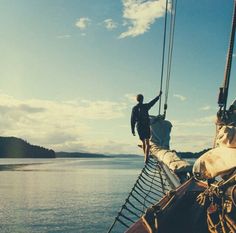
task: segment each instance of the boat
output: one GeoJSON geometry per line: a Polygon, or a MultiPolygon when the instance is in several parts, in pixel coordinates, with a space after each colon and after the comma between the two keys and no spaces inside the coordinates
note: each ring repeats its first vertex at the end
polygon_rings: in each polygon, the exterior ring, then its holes
{"type": "MultiPolygon", "coordinates": [[[[223,86],[220,90],[218,102],[219,109],[216,115],[216,135],[213,148],[206,152],[194,162],[193,167],[185,161],[181,159],[175,151],[169,149],[169,138],[170,130],[164,131],[167,132],[164,136],[155,134],[161,131],[158,127],[167,125],[165,117],[167,107],[167,103],[164,104],[164,114],[160,115],[160,107],[158,116],[152,119],[158,123],[151,128],[153,139],[150,151],[151,155],[141,172],[126,200],[110,228],[107,233],[121,233],[119,232],[135,233],[236,233],[236,101],[234,101],[227,110],[227,102],[230,79],[236,24],[236,0],[234,0],[233,18],[223,86]]],[[[172,11],[171,32],[174,33],[174,17],[176,9],[176,2],[172,0],[172,11]]],[[[173,46],[173,41],[170,41],[170,47],[173,46]]],[[[165,22],[166,24],[167,11],[166,9],[165,22]]]]}

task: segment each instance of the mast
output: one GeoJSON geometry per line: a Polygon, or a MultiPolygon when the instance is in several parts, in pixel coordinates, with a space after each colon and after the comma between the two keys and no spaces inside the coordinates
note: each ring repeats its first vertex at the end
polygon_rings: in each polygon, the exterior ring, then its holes
{"type": "Polygon", "coordinates": [[[234,45],[235,34],[236,24],[236,0],[234,0],[234,5],[232,21],[231,33],[230,37],[230,41],[227,55],[226,64],[224,75],[224,78],[223,87],[220,88],[220,91],[218,103],[221,109],[222,108],[225,115],[227,105],[228,91],[229,87],[230,77],[232,62],[233,53],[234,45]]]}

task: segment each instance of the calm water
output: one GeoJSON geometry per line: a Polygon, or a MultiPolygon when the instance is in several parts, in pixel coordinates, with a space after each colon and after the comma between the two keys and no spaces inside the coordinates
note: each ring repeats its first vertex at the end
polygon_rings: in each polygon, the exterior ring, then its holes
{"type": "Polygon", "coordinates": [[[102,233],[106,232],[124,201],[127,195],[134,183],[143,166],[143,158],[121,158],[103,159],[99,158],[97,159],[51,159],[47,160],[43,159],[0,159],[0,164],[30,164],[32,165],[22,166],[10,171],[0,171],[0,232],[3,233],[63,233],[85,233],[89,232],[102,233]]]}

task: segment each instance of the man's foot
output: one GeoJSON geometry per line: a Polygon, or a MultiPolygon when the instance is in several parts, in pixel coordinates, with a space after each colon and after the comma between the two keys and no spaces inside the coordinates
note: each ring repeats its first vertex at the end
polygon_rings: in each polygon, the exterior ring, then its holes
{"type": "Polygon", "coordinates": [[[136,145],[141,148],[142,148],[144,147],[140,144],[136,145]]]}

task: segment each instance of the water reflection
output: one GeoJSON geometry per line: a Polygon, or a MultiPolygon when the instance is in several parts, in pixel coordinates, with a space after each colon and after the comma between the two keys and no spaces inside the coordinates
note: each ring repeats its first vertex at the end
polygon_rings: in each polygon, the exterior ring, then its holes
{"type": "Polygon", "coordinates": [[[53,233],[58,232],[72,233],[73,232],[80,233],[92,232],[101,233],[106,231],[131,188],[143,165],[143,158],[120,158],[122,159],[114,158],[110,159],[67,159],[31,160],[7,159],[0,160],[0,164],[24,164],[11,170],[0,172],[0,222],[1,220],[0,232],[22,233],[49,232],[53,233]]]}

